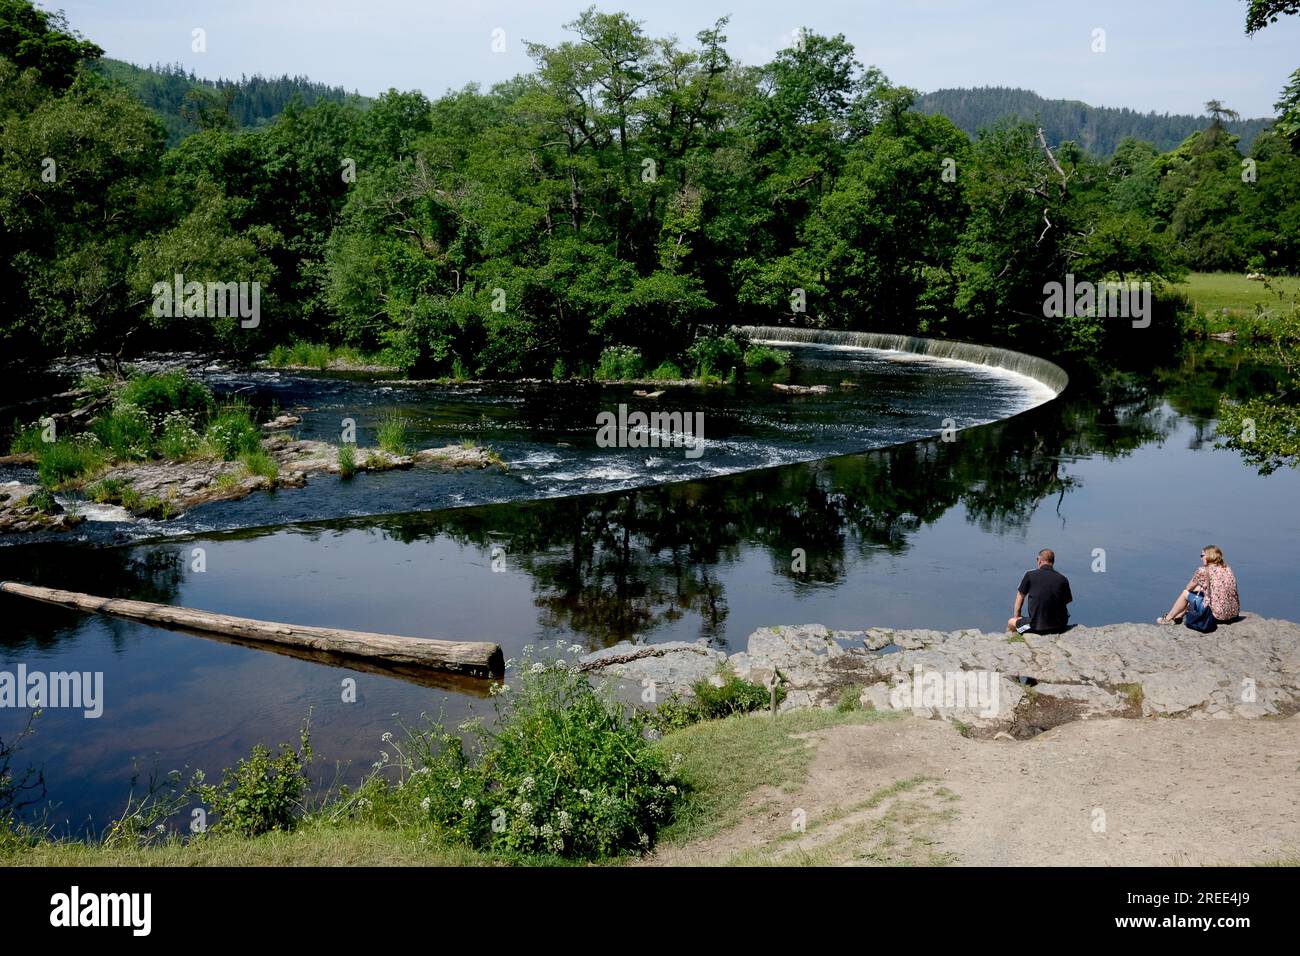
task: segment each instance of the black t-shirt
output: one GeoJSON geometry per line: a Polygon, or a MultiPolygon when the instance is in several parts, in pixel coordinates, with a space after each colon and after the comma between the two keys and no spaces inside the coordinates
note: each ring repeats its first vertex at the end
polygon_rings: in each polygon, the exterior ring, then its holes
{"type": "Polygon", "coordinates": [[[1051,566],[1045,566],[1025,573],[1017,590],[1028,597],[1030,626],[1033,631],[1052,631],[1064,629],[1068,622],[1069,614],[1067,605],[1073,600],[1068,580],[1051,566]]]}

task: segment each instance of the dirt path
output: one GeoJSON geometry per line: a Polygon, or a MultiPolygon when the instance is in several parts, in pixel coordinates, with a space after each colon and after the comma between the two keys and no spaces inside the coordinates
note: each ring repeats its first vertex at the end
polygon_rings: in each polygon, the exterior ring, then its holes
{"type": "Polygon", "coordinates": [[[965,739],[946,722],[909,718],[838,727],[805,735],[816,752],[807,780],[791,794],[772,790],[751,794],[752,811],[740,825],[717,836],[680,847],[663,847],[649,862],[664,865],[775,864],[1144,865],[1252,864],[1300,855],[1300,815],[1296,809],[1300,769],[1300,718],[1282,720],[1091,720],[1069,723],[1027,741],[965,739]]]}

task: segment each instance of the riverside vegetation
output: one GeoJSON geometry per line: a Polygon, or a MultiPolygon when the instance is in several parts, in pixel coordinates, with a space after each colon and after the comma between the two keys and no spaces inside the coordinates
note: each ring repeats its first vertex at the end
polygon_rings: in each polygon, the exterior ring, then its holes
{"type": "Polygon", "coordinates": [[[315,759],[306,724],[297,747],[283,743],[275,753],[260,745],[212,783],[199,771],[186,780],[180,770],[152,778],[142,796],[133,792],[121,814],[102,835],[85,839],[54,838],[49,829],[20,823],[16,811],[37,801],[43,789],[37,771],[20,772],[14,759],[22,739],[0,747],[0,860],[8,864],[286,862],[339,862],[358,840],[373,842],[367,857],[450,863],[617,861],[650,850],[663,835],[695,835],[726,823],[738,800],[760,782],[778,783],[807,766],[790,732],[826,724],[826,715],[745,716],[768,705],[769,691],[726,674],[697,683],[691,704],[677,700],[659,712],[628,711],[602,687],[594,686],[566,655],[577,646],[540,654],[529,649],[494,689],[495,721],[469,720],[452,729],[434,717],[383,735],[379,758],[362,784],[313,799],[309,773],[315,759]],[[758,722],[736,731],[759,742],[742,762],[717,751],[715,733],[695,735],[693,727],[722,718],[758,722]],[[196,801],[210,816],[200,832],[180,833],[196,801]]]}
{"type": "Polygon", "coordinates": [[[0,498],[0,532],[73,527],[80,519],[77,502],[119,505],[135,516],[167,519],[196,504],[235,497],[283,485],[302,486],[309,471],[331,471],[349,479],[359,470],[377,471],[409,467],[422,460],[451,468],[505,466],[497,453],[472,441],[410,454],[404,419],[391,414],[378,422],[377,448],[357,450],[356,445],[294,440],[280,431],[275,418],[262,426],[253,407],[238,400],[219,402],[209,388],[183,371],[132,374],[122,381],[103,376],[85,376],[71,394],[82,404],[71,413],[44,416],[29,424],[14,422],[9,461],[35,463],[40,485],[11,487],[0,498]],[[64,496],[69,509],[60,506],[55,494],[64,496]]]}

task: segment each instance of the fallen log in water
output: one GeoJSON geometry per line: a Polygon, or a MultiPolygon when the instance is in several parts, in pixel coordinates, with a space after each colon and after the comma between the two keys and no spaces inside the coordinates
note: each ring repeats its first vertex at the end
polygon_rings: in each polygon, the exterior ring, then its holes
{"type": "Polygon", "coordinates": [[[126,599],[115,599],[6,581],[0,583],[1,592],[88,612],[101,613],[156,625],[236,638],[249,642],[323,652],[368,662],[407,667],[422,667],[445,672],[482,677],[502,677],[505,662],[499,645],[487,642],[459,642],[276,623],[126,599]]]}

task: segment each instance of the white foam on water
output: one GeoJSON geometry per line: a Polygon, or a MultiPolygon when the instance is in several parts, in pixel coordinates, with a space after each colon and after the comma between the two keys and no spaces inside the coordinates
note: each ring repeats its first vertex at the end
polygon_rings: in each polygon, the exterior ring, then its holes
{"type": "Polygon", "coordinates": [[[845,344],[819,343],[773,339],[753,339],[757,344],[780,345],[873,355],[888,361],[926,365],[933,367],[958,367],[969,370],[974,370],[989,378],[1015,385],[1023,392],[1024,401],[1012,403],[1010,414],[1018,414],[1056,398],[1057,392],[1041,381],[1023,373],[997,366],[946,357],[927,355],[901,350],[881,349],[845,344]]]}
{"type": "MultiPolygon", "coordinates": [[[[132,522],[136,519],[122,506],[89,502],[80,502],[75,506],[79,512],[87,521],[108,522],[132,522]]],[[[67,507],[68,502],[61,499],[60,503],[67,507]]]]}

